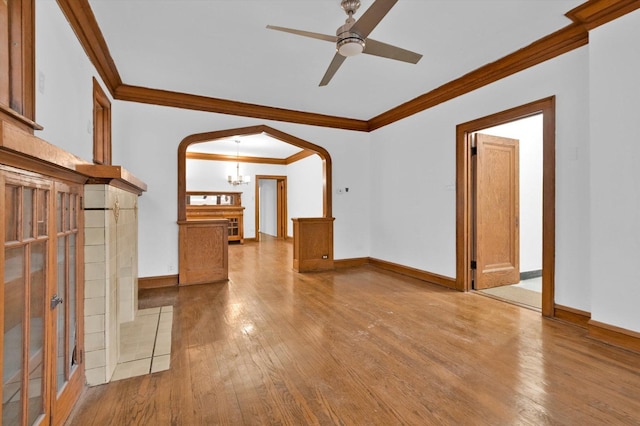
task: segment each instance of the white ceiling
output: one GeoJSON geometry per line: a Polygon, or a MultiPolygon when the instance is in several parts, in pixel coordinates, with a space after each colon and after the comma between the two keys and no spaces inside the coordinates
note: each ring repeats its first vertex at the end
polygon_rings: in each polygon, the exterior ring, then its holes
{"type": "MultiPolygon", "coordinates": [[[[336,50],[332,43],[266,29],[268,24],[333,35],[346,18],[337,0],[89,0],[124,84],[181,92],[294,110],[367,120],[482,66],[517,50],[569,24],[564,14],[585,0],[400,0],[370,35],[374,39],[424,54],[422,60],[416,65],[365,55],[348,58],[327,87],[317,87],[336,50]]],[[[372,4],[373,0],[363,0],[356,19],[372,4]]]]}
{"type": "Polygon", "coordinates": [[[191,152],[208,153],[225,155],[268,158],[283,159],[287,158],[303,150],[302,149],[276,139],[264,134],[253,134],[255,135],[236,136],[220,139],[213,141],[191,144],[186,151],[191,152]],[[239,140],[239,144],[235,143],[239,140]]]}

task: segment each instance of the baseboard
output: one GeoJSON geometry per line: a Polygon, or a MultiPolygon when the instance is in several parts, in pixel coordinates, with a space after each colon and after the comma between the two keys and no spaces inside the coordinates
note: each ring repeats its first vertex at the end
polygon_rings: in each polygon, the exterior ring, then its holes
{"type": "Polygon", "coordinates": [[[588,336],[594,339],[616,346],[638,353],[640,353],[640,333],[618,327],[592,320],[588,321],[588,336]]]}
{"type": "Polygon", "coordinates": [[[452,278],[429,272],[382,260],[373,258],[369,258],[369,263],[374,266],[418,279],[431,283],[436,284],[453,289],[456,289],[456,280],[452,278]]]}
{"type": "Polygon", "coordinates": [[[580,327],[586,329],[588,328],[588,324],[591,318],[591,314],[588,312],[576,309],[561,305],[556,304],[554,307],[554,318],[560,320],[567,322],[580,327]]]}
{"type": "Polygon", "coordinates": [[[142,277],[138,278],[138,289],[148,289],[168,287],[173,287],[178,286],[179,275],[167,275],[165,276],[142,277]]]}
{"type": "Polygon", "coordinates": [[[356,258],[346,259],[334,260],[334,268],[345,268],[358,267],[363,266],[369,264],[370,259],[367,256],[362,258],[356,258]]]}
{"type": "Polygon", "coordinates": [[[520,274],[520,279],[521,281],[535,278],[542,277],[542,271],[541,269],[539,270],[534,270],[522,272],[520,274]]]}

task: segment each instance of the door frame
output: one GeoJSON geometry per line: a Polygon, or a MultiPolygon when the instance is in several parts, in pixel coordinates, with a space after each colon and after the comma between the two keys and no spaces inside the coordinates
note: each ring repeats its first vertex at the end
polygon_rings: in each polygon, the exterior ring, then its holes
{"type": "Polygon", "coordinates": [[[461,124],[456,127],[456,288],[461,291],[472,291],[471,256],[473,242],[471,232],[472,211],[471,150],[471,134],[484,129],[542,113],[543,117],[543,177],[542,248],[542,316],[553,317],[555,312],[554,299],[555,263],[555,95],[461,124]]]}
{"type": "Polygon", "coordinates": [[[288,215],[287,206],[288,206],[287,189],[287,177],[279,175],[255,175],[255,225],[256,241],[260,241],[260,193],[259,188],[261,180],[276,180],[277,190],[277,199],[276,203],[277,207],[277,227],[278,233],[277,238],[286,239],[288,236],[288,223],[287,219],[288,215]],[[283,192],[279,189],[280,185],[284,186],[283,192]]]}

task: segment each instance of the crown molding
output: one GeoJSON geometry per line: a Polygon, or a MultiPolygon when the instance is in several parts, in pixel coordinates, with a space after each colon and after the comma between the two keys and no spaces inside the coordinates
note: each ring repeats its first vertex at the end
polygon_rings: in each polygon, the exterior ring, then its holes
{"type": "Polygon", "coordinates": [[[69,22],[77,37],[90,60],[97,70],[112,96],[114,96],[116,88],[123,84],[114,61],[109,51],[108,47],[91,8],[87,0],[56,0],[59,6],[69,22]]]}
{"type": "Polygon", "coordinates": [[[238,161],[244,163],[272,164],[275,165],[288,165],[296,162],[315,154],[315,153],[309,150],[303,150],[286,158],[282,159],[277,158],[259,157],[225,155],[212,153],[186,152],[186,159],[193,159],[211,161],[225,161],[234,162],[238,161]]]}
{"type": "Polygon", "coordinates": [[[368,131],[367,121],[284,109],[221,99],[143,87],[126,85],[121,85],[116,89],[115,98],[120,100],[166,106],[240,116],[295,123],[357,131],[368,131]]]}
{"type": "Polygon", "coordinates": [[[588,32],[581,25],[572,24],[492,63],[487,64],[463,76],[373,118],[369,122],[370,132],[465,94],[511,75],[580,47],[588,44],[588,32]]]}
{"type": "Polygon", "coordinates": [[[286,165],[286,159],[269,158],[265,157],[241,156],[227,155],[211,153],[190,152],[186,152],[186,158],[191,159],[213,161],[241,162],[244,163],[270,164],[279,165],[286,165]]]}
{"type": "Polygon", "coordinates": [[[565,14],[565,15],[577,24],[584,26],[588,30],[592,29],[611,21],[640,8],[640,1],[636,0],[590,0],[573,9],[565,14]]]}
{"type": "Polygon", "coordinates": [[[513,74],[588,44],[588,30],[611,21],[640,8],[640,0],[589,0],[568,12],[566,16],[575,22],[570,25],[492,63],[483,66],[424,94],[368,120],[361,120],[285,109],[182,93],[123,84],[91,8],[87,0],[57,0],[84,49],[115,99],[127,101],[263,119],[309,125],[367,132],[375,130],[492,83],[513,74]]]}
{"type": "Polygon", "coordinates": [[[299,152],[290,156],[285,159],[287,165],[294,163],[303,159],[311,156],[315,154],[315,153],[309,150],[303,150],[299,152]]]}

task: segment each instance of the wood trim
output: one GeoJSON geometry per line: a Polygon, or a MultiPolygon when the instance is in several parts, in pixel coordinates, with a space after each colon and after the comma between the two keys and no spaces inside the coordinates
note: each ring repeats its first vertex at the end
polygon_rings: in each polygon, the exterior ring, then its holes
{"type": "Polygon", "coordinates": [[[363,257],[361,258],[356,258],[344,259],[334,260],[334,267],[338,269],[350,268],[357,267],[365,266],[370,264],[370,257],[363,257]]]}
{"type": "Polygon", "coordinates": [[[235,156],[211,153],[189,152],[186,153],[186,158],[189,159],[205,160],[210,161],[225,161],[234,162],[239,161],[243,163],[273,164],[276,165],[288,165],[296,162],[315,154],[316,153],[308,150],[303,150],[284,159],[263,157],[235,156]]]}
{"type": "Polygon", "coordinates": [[[84,183],[87,178],[75,172],[76,166],[84,164],[90,164],[76,156],[31,134],[24,130],[8,122],[0,120],[0,151],[2,155],[1,163],[16,168],[35,171],[41,174],[77,183],[84,183]]]}
{"type": "Polygon", "coordinates": [[[111,95],[114,96],[117,88],[122,85],[122,80],[91,8],[89,4],[88,0],[57,0],[59,6],[69,22],[79,41],[98,73],[101,77],[111,95]]]}
{"type": "Polygon", "coordinates": [[[374,258],[369,258],[369,263],[373,266],[422,280],[431,283],[436,284],[453,289],[456,289],[456,280],[452,278],[406,266],[378,259],[374,258]]]}
{"type": "Polygon", "coordinates": [[[406,103],[392,109],[369,120],[369,130],[372,131],[410,116],[490,84],[506,77],[580,47],[588,44],[588,33],[585,28],[577,24],[572,24],[492,63],[483,66],[457,79],[451,81],[406,103]]]}
{"type": "Polygon", "coordinates": [[[35,0],[13,0],[4,2],[2,18],[3,32],[0,42],[0,59],[3,63],[0,69],[2,76],[0,107],[0,119],[7,120],[22,129],[32,134],[34,130],[43,130],[35,121],[35,0]]]}
{"type": "Polygon", "coordinates": [[[16,97],[20,99],[20,109],[17,111],[22,115],[32,120],[35,120],[36,99],[35,98],[35,24],[35,1],[31,0],[21,0],[21,25],[19,35],[19,40],[13,39],[12,42],[20,51],[13,59],[19,57],[20,67],[19,73],[20,83],[16,85],[16,80],[12,81],[13,91],[16,97]]]}
{"type": "Polygon", "coordinates": [[[592,320],[589,320],[588,325],[588,336],[594,339],[616,346],[635,352],[640,353],[640,333],[607,324],[592,320]]]}
{"type": "Polygon", "coordinates": [[[186,159],[192,159],[212,161],[225,161],[232,162],[253,163],[265,164],[286,165],[286,159],[282,159],[261,157],[237,156],[210,153],[188,152],[186,154],[186,159]]]}
{"type": "Polygon", "coordinates": [[[565,15],[576,23],[582,25],[588,30],[592,29],[616,19],[637,9],[640,8],[640,3],[636,0],[589,0],[566,13],[565,15]]]}
{"type": "Polygon", "coordinates": [[[367,121],[278,108],[222,99],[156,89],[127,85],[120,85],[115,92],[115,98],[119,100],[181,108],[186,109],[279,121],[325,127],[367,132],[369,130],[367,121]]]}
{"type": "Polygon", "coordinates": [[[323,164],[323,217],[331,217],[332,213],[332,163],[330,154],[325,148],[275,129],[265,125],[257,125],[248,127],[201,133],[190,135],[184,138],[181,142],[178,148],[178,195],[178,220],[186,220],[186,206],[185,202],[186,186],[186,153],[188,146],[195,143],[215,140],[235,136],[249,135],[263,133],[281,141],[313,152],[321,157],[323,164]]]}
{"type": "Polygon", "coordinates": [[[18,126],[22,130],[26,130],[33,134],[33,130],[43,130],[44,127],[35,122],[0,103],[0,119],[8,121],[12,124],[18,126]]]}
{"type": "Polygon", "coordinates": [[[255,178],[254,199],[255,197],[254,210],[255,240],[260,242],[260,195],[259,186],[261,180],[275,180],[277,185],[283,183],[285,188],[284,193],[284,200],[278,200],[276,206],[278,210],[277,215],[277,228],[279,229],[284,225],[285,235],[283,236],[277,236],[281,238],[286,238],[286,234],[288,233],[288,210],[287,185],[287,176],[281,175],[256,175],[255,178]],[[281,208],[281,202],[283,205],[281,208]]]}
{"type": "Polygon", "coordinates": [[[290,156],[285,159],[286,165],[288,165],[296,162],[311,156],[315,154],[315,152],[308,150],[303,150],[299,152],[290,156]]]}
{"type": "Polygon", "coordinates": [[[147,185],[142,181],[129,172],[121,166],[86,164],[82,164],[75,167],[78,172],[91,178],[88,183],[113,185],[138,195],[147,190],[147,185]]]}
{"type": "Polygon", "coordinates": [[[111,103],[98,82],[94,77],[93,80],[93,161],[97,164],[111,165],[112,157],[112,146],[111,103]]]}
{"type": "Polygon", "coordinates": [[[543,113],[543,236],[542,240],[543,262],[543,277],[542,314],[551,318],[554,314],[555,250],[555,97],[549,97],[491,115],[458,125],[456,129],[456,281],[455,288],[461,291],[471,291],[471,272],[470,268],[471,252],[471,204],[470,161],[471,153],[468,135],[486,128],[509,122],[539,113],[543,113]]]}
{"type": "Polygon", "coordinates": [[[560,320],[573,324],[582,328],[586,329],[588,328],[588,324],[591,318],[591,313],[584,311],[561,305],[555,304],[554,314],[554,318],[560,320]]]}
{"type": "Polygon", "coordinates": [[[156,276],[146,277],[138,277],[138,289],[149,289],[171,287],[177,287],[178,285],[179,276],[177,275],[156,276]]]}

